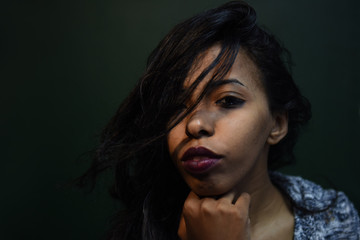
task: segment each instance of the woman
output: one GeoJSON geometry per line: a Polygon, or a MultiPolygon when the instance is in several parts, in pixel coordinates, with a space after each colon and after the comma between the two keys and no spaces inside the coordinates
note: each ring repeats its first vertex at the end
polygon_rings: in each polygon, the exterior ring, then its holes
{"type": "Polygon", "coordinates": [[[285,176],[272,170],[294,161],[293,150],[300,128],[310,119],[310,104],[300,93],[289,72],[287,52],[277,41],[274,36],[257,26],[255,10],[245,3],[240,1],[225,4],[217,8],[200,14],[176,26],[160,43],[150,56],[145,73],[104,130],[94,163],[82,180],[93,179],[104,170],[110,168],[115,171],[112,195],[127,207],[115,218],[113,230],[109,231],[108,239],[185,239],[189,240],[208,239],[358,239],[360,234],[359,219],[357,212],[344,194],[333,190],[324,190],[319,186],[298,177],[285,176]]]}

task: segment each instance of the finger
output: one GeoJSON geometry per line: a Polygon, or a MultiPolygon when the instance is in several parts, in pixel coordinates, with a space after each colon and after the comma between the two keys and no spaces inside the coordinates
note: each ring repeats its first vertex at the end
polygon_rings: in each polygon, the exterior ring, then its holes
{"type": "Polygon", "coordinates": [[[186,221],[186,219],[189,214],[192,215],[194,214],[197,215],[194,213],[198,212],[201,201],[198,195],[197,195],[192,191],[190,191],[190,192],[184,203],[183,208],[183,212],[185,219],[186,221]]]}
{"type": "Polygon", "coordinates": [[[188,195],[188,196],[185,201],[184,206],[186,205],[190,205],[199,204],[201,199],[200,198],[197,194],[192,191],[191,190],[189,194],[188,195]]]}
{"type": "Polygon", "coordinates": [[[246,239],[251,239],[251,224],[250,219],[248,216],[246,227],[246,239]]]}
{"type": "Polygon", "coordinates": [[[251,196],[247,193],[242,193],[239,197],[235,203],[235,206],[238,210],[239,216],[246,225],[246,230],[247,234],[250,234],[250,219],[249,215],[250,209],[251,196]]]}
{"type": "Polygon", "coordinates": [[[190,191],[190,193],[188,195],[187,199],[189,199],[200,200],[200,198],[197,194],[192,191],[190,191]]]}
{"type": "Polygon", "coordinates": [[[220,197],[218,200],[222,199],[223,200],[224,200],[229,203],[234,203],[235,201],[236,192],[235,191],[231,191],[227,193],[220,197]]]}
{"type": "Polygon", "coordinates": [[[181,240],[187,240],[186,225],[185,220],[183,215],[182,213],[178,229],[178,235],[181,240]]]}
{"type": "Polygon", "coordinates": [[[242,193],[236,201],[235,204],[238,207],[242,207],[240,208],[246,209],[248,210],[250,206],[251,198],[251,197],[248,193],[244,192],[245,193],[242,193]]]}

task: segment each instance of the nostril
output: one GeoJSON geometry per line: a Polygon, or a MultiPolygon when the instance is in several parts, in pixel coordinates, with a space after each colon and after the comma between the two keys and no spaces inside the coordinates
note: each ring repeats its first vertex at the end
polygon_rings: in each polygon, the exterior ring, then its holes
{"type": "Polygon", "coordinates": [[[199,131],[198,135],[201,136],[205,136],[209,135],[209,132],[205,130],[203,130],[203,129],[199,131]]]}
{"type": "Polygon", "coordinates": [[[213,135],[214,134],[213,123],[213,118],[211,118],[207,113],[209,112],[205,111],[197,111],[197,112],[190,116],[186,124],[186,128],[185,130],[188,137],[195,138],[208,137],[213,135]]]}

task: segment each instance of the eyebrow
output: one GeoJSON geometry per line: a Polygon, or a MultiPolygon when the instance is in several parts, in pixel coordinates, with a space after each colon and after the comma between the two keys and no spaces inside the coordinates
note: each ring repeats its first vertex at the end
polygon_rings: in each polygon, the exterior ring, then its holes
{"type": "MultiPolygon", "coordinates": [[[[200,99],[205,95],[211,94],[216,88],[218,88],[223,85],[230,84],[237,84],[243,87],[247,88],[247,86],[242,83],[242,82],[237,79],[233,78],[229,78],[231,79],[222,79],[214,81],[209,82],[206,87],[207,88],[206,92],[202,92],[200,99]]],[[[182,91],[183,93],[187,90],[183,89],[182,91]]]]}
{"type": "Polygon", "coordinates": [[[233,83],[238,84],[246,88],[247,88],[244,84],[237,79],[233,78],[229,79],[223,79],[211,82],[210,84],[209,82],[209,88],[211,89],[218,88],[220,86],[227,84],[231,84],[233,83]]]}

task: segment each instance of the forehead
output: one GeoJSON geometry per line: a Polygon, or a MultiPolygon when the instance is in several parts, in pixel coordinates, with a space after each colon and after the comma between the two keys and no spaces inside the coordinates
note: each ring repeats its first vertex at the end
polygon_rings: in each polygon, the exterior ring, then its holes
{"type": "MultiPolygon", "coordinates": [[[[228,73],[226,74],[225,78],[234,79],[238,80],[248,88],[251,89],[259,88],[263,89],[261,78],[261,72],[253,61],[248,55],[244,49],[240,49],[232,66],[228,73]]],[[[185,88],[192,86],[191,85],[200,75],[215,59],[219,54],[221,50],[221,45],[215,45],[206,51],[199,55],[197,59],[189,72],[188,76],[183,83],[185,88]]],[[[221,65],[221,61],[216,67],[209,72],[209,73],[199,85],[200,87],[206,85],[214,75],[217,71],[221,65]]]]}

